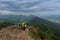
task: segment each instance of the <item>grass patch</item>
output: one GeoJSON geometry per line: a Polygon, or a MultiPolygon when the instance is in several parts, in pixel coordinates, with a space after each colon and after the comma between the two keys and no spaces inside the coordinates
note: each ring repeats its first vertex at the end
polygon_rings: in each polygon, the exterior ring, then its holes
{"type": "Polygon", "coordinates": [[[31,27],[30,29],[29,27],[29,33],[32,37],[34,40],[40,40],[40,38],[37,32],[38,31],[34,29],[36,28],[31,27]]]}

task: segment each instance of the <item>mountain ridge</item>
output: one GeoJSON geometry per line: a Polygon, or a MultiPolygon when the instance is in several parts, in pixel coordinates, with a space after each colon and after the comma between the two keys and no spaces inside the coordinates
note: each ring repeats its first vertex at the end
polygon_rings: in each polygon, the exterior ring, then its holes
{"type": "Polygon", "coordinates": [[[59,21],[60,23],[60,15],[49,15],[41,17],[50,21],[55,22],[60,24],[59,21]]]}
{"type": "Polygon", "coordinates": [[[60,31],[60,24],[47,20],[39,17],[37,17],[33,18],[30,22],[31,23],[32,21],[32,24],[38,23],[43,24],[49,27],[50,28],[54,29],[55,31],[59,31],[60,33],[59,29],[60,31]]]}

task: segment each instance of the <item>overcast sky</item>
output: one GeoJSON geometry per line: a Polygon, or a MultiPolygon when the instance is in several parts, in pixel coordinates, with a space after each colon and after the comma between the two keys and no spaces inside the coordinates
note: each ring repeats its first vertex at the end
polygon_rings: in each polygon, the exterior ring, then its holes
{"type": "Polygon", "coordinates": [[[0,13],[3,14],[23,14],[21,13],[25,14],[28,13],[29,14],[34,14],[35,13],[35,16],[37,12],[38,14],[41,13],[41,14],[44,13],[42,14],[48,13],[54,14],[53,13],[57,14],[55,13],[60,14],[60,0],[0,0],[0,13]],[[33,13],[33,12],[34,12],[34,13],[33,13]]]}

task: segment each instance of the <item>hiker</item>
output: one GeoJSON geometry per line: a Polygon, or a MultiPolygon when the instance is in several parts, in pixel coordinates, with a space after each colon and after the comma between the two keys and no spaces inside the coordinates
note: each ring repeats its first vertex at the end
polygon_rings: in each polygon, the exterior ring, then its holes
{"type": "Polygon", "coordinates": [[[26,29],[26,24],[24,20],[22,20],[19,25],[23,31],[24,30],[26,29]]]}

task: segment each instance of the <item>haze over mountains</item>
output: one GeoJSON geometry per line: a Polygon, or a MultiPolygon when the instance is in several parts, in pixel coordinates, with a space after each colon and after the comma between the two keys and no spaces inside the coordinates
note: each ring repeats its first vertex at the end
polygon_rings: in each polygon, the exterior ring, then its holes
{"type": "Polygon", "coordinates": [[[46,16],[41,17],[45,19],[46,19],[53,22],[60,23],[60,15],[48,15],[46,16]]]}
{"type": "Polygon", "coordinates": [[[4,21],[8,22],[6,21],[14,23],[19,23],[22,19],[26,21],[27,22],[28,22],[33,18],[35,17],[31,15],[30,16],[22,15],[0,15],[0,22],[4,22],[4,21]]]}
{"type": "Polygon", "coordinates": [[[37,22],[37,23],[41,23],[50,27],[50,28],[53,28],[54,30],[60,30],[60,24],[58,24],[52,21],[48,20],[48,18],[50,19],[51,18],[52,19],[54,20],[55,19],[56,20],[56,19],[59,20],[59,16],[54,16],[53,17],[51,16],[50,18],[49,17],[47,18],[45,15],[45,18],[37,17],[38,16],[30,15],[30,16],[26,16],[26,15],[0,15],[0,22],[4,22],[5,21],[5,22],[10,22],[15,24],[19,24],[20,21],[21,21],[22,19],[26,21],[26,23],[28,23],[32,21],[32,23],[37,22]],[[53,19],[53,18],[55,18],[53,19]],[[57,19],[58,18],[58,19],[57,19]]]}

